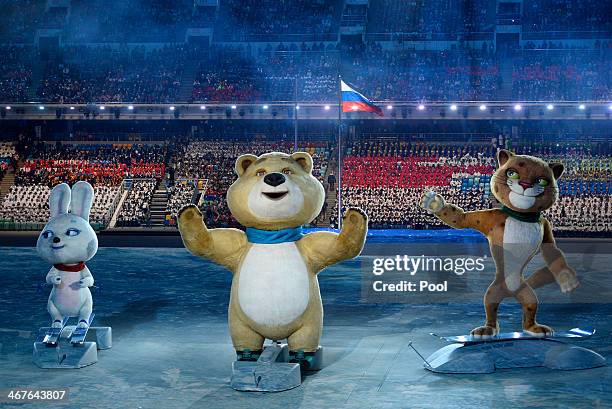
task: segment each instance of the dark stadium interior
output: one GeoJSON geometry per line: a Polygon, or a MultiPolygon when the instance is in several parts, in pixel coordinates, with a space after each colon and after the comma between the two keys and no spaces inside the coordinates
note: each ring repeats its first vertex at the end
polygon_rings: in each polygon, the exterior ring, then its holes
{"type": "MultiPolygon", "coordinates": [[[[85,180],[94,185],[95,197],[90,220],[100,239],[101,251],[95,259],[99,320],[116,328],[118,344],[104,364],[81,370],[73,403],[79,407],[285,407],[429,407],[437,395],[439,407],[521,407],[543,402],[550,407],[611,407],[609,367],[534,380],[524,373],[505,372],[480,381],[476,377],[444,378],[425,372],[408,346],[409,340],[434,350],[428,331],[461,332],[475,321],[486,279],[478,276],[479,295],[466,303],[368,304],[361,297],[360,264],[390,248],[427,254],[489,252],[484,238],[472,231],[454,231],[418,205],[424,190],[432,188],[467,211],[500,207],[490,190],[499,148],[564,164],[557,203],[543,215],[552,222],[559,245],[576,265],[583,287],[560,301],[557,289],[547,289],[543,311],[554,325],[597,325],[600,333],[587,344],[611,359],[609,310],[612,215],[612,0],[86,0],[0,0],[0,260],[0,274],[8,284],[0,287],[0,381],[15,387],[28,380],[39,386],[72,381],[37,371],[31,364],[31,330],[47,320],[40,293],[45,267],[32,248],[49,217],[48,196],[54,185],[85,180]],[[337,230],[339,212],[356,205],[368,213],[370,234],[361,257],[336,265],[321,274],[330,355],[329,366],[277,401],[269,395],[238,395],[227,386],[233,352],[225,322],[229,278],[221,267],[195,258],[184,249],[177,227],[177,212],[188,203],[199,206],[208,227],[239,227],[226,205],[226,191],[236,178],[235,161],[242,153],[308,151],[314,160],[313,174],[325,186],[324,210],[305,228],[337,230]],[[360,111],[341,114],[340,77],[382,109],[383,117],[360,111]],[[90,383],[113,378],[99,390],[104,405],[77,394],[90,383]],[[209,371],[202,375],[202,341],[209,347],[209,371]],[[22,302],[28,319],[20,323],[14,314],[22,302]],[[144,354],[136,347],[143,338],[153,346],[144,354]],[[133,355],[143,360],[133,367],[125,364],[133,355]],[[160,352],[181,351],[179,361],[160,352]],[[357,362],[368,368],[356,375],[357,362]],[[178,289],[164,287],[176,280],[178,289]]],[[[513,305],[501,307],[505,318],[518,328],[520,317],[509,312],[513,305]]]]}

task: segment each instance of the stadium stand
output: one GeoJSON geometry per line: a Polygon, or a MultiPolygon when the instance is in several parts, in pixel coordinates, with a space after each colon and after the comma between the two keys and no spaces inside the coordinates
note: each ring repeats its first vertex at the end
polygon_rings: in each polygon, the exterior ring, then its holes
{"type": "MultiPolygon", "coordinates": [[[[447,200],[469,210],[485,209],[494,206],[490,190],[490,178],[495,166],[493,146],[474,145],[460,146],[429,144],[415,144],[393,141],[356,141],[349,149],[349,154],[343,163],[344,183],[342,194],[344,207],[357,206],[364,208],[369,215],[371,228],[402,228],[425,229],[445,227],[438,219],[420,210],[418,202],[425,188],[431,188],[444,195],[447,200]]],[[[612,200],[612,164],[608,153],[604,153],[599,146],[592,150],[585,144],[533,144],[521,143],[516,148],[516,153],[536,155],[550,162],[562,162],[567,170],[559,184],[561,200],[546,213],[559,233],[568,235],[587,231],[608,235],[612,230],[611,204],[612,200]]],[[[336,223],[336,217],[332,215],[331,223],[336,223]]]]}
{"type": "Polygon", "coordinates": [[[2,45],[0,48],[0,101],[9,102],[19,102],[26,101],[28,88],[31,84],[31,60],[32,50],[28,47],[2,45]]]}
{"type": "Polygon", "coordinates": [[[143,47],[117,49],[108,47],[98,47],[76,46],[64,48],[61,58],[49,61],[46,66],[43,79],[37,91],[37,95],[43,101],[57,101],[65,103],[112,102],[138,102],[147,103],[176,101],[178,95],[183,65],[187,55],[186,49],[181,46],[169,46],[147,52],[143,47]]]}
{"type": "Polygon", "coordinates": [[[134,180],[129,188],[128,193],[124,201],[116,222],[116,227],[137,227],[146,224],[150,218],[149,204],[151,200],[158,181],[154,179],[141,179],[134,180]]]}
{"type": "MultiPolygon", "coordinates": [[[[72,184],[79,180],[88,180],[94,187],[96,196],[91,214],[91,221],[102,227],[109,224],[113,208],[117,204],[122,183],[125,178],[144,177],[160,179],[164,176],[166,148],[158,145],[108,144],[54,144],[38,143],[30,148],[15,177],[15,184],[4,198],[0,212],[0,220],[16,223],[42,223],[48,218],[48,197],[50,190],[54,185],[64,182],[72,184]]],[[[126,217],[141,217],[137,211],[131,212],[127,204],[126,217]]],[[[134,194],[131,199],[138,200],[139,196],[134,194]]]]}
{"type": "Polygon", "coordinates": [[[269,0],[225,0],[221,5],[215,31],[222,39],[234,41],[249,39],[257,39],[274,40],[291,38],[290,34],[316,34],[333,39],[337,31],[341,11],[342,2],[337,0],[330,1],[316,0],[304,2],[296,2],[269,0]],[[295,27],[299,27],[298,32],[295,27]]]}

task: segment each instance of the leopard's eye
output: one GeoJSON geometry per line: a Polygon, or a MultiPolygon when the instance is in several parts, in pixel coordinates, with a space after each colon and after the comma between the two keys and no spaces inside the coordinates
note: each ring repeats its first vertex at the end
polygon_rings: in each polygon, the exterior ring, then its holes
{"type": "Polygon", "coordinates": [[[265,175],[266,173],[266,171],[262,169],[256,172],[256,176],[260,177],[265,175]]]}
{"type": "Polygon", "coordinates": [[[520,177],[518,173],[518,172],[513,169],[510,169],[506,171],[506,176],[509,178],[514,180],[518,180],[520,177]]]}
{"type": "Polygon", "coordinates": [[[545,178],[540,178],[536,179],[536,182],[539,186],[544,187],[548,186],[551,183],[545,178]]]}
{"type": "Polygon", "coordinates": [[[291,171],[291,169],[286,168],[282,170],[282,173],[286,175],[290,175],[294,172],[291,171]]]}

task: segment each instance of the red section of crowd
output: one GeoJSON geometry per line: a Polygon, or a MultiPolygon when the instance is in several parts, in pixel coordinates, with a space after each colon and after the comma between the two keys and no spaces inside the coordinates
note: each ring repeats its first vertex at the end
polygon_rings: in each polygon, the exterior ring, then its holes
{"type": "Polygon", "coordinates": [[[79,180],[87,180],[94,183],[109,185],[119,185],[125,177],[162,178],[165,171],[165,165],[161,163],[150,163],[132,160],[129,165],[122,163],[103,163],[85,160],[47,160],[39,159],[25,161],[18,175],[18,181],[23,184],[45,184],[51,186],[61,182],[73,183],[79,180]]]}
{"type": "Polygon", "coordinates": [[[482,164],[468,165],[440,165],[438,157],[411,156],[407,157],[366,157],[350,156],[344,159],[343,185],[347,187],[389,187],[418,188],[430,186],[448,186],[454,173],[481,174],[491,174],[494,170],[492,166],[482,164]]]}

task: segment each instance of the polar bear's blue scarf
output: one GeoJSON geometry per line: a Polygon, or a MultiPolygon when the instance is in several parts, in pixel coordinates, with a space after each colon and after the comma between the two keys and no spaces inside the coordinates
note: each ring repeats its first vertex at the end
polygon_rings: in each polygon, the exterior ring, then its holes
{"type": "Polygon", "coordinates": [[[302,226],[295,228],[290,228],[272,231],[256,229],[254,228],[247,228],[246,231],[247,238],[249,242],[257,244],[276,244],[288,242],[294,242],[300,240],[304,235],[302,232],[302,226]]]}

